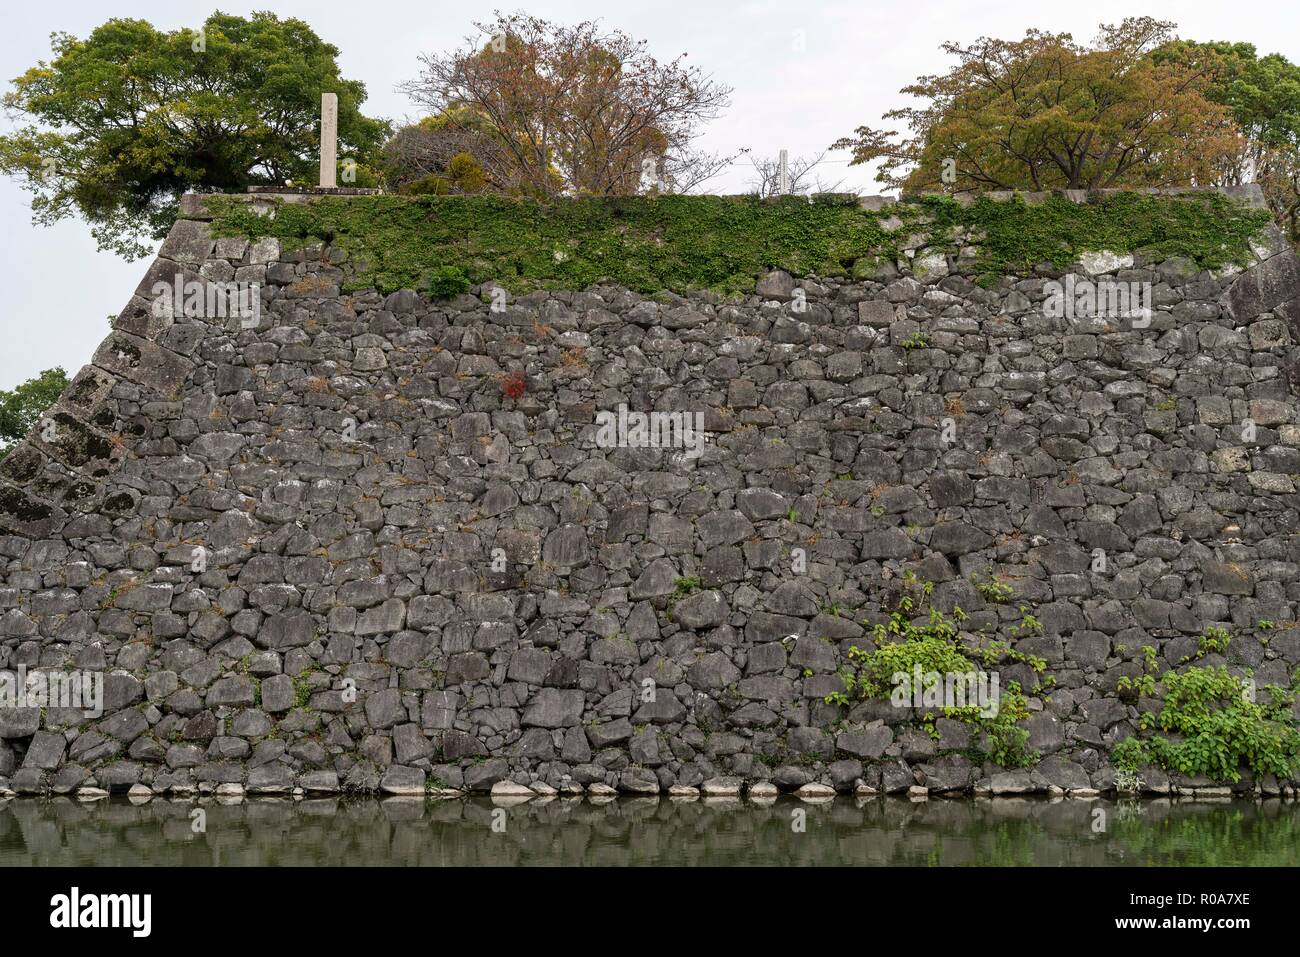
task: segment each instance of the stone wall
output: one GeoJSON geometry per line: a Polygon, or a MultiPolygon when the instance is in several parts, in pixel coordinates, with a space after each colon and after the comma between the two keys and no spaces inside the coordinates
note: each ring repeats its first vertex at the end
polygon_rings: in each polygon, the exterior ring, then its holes
{"type": "MultiPolygon", "coordinates": [[[[178,222],[113,331],[40,427],[0,465],[0,667],[105,673],[104,716],[56,708],[0,708],[0,788],[25,793],[142,786],[157,792],[488,789],[503,782],[564,791],[733,790],[739,782],[884,790],[1088,791],[1112,786],[1107,748],[1132,733],[1143,702],[1116,694],[1119,678],[1142,674],[1142,646],[1153,646],[1167,668],[1194,654],[1207,626],[1231,630],[1231,646],[1203,658],[1287,686],[1300,659],[1297,521],[1300,427],[1296,396],[1300,261],[1275,234],[1262,238],[1252,267],[1201,273],[1188,262],[1106,254],[1084,257],[1079,276],[1152,283],[1155,314],[1148,328],[1102,319],[1051,320],[1043,313],[1046,273],[981,288],[964,275],[965,259],[917,254],[860,281],[803,281],[772,272],[743,303],[702,294],[648,298],[614,287],[511,297],[490,287],[444,302],[412,292],[339,294],[350,264],[338,248],[283,252],[274,240],[215,239],[196,217],[178,222]],[[938,742],[916,726],[916,713],[878,701],[827,704],[850,650],[896,607],[907,570],[934,584],[933,604],[1045,661],[1055,687],[1030,699],[1033,767],[1010,772],[978,759],[968,726],[940,719],[938,742]],[[634,411],[701,412],[708,437],[702,453],[597,446],[596,414],[625,404],[634,411]],[[181,280],[262,282],[261,323],[155,314],[153,284],[181,280]],[[1013,589],[1010,602],[991,602],[975,584],[994,580],[1013,589]],[[1014,637],[1025,607],[1043,632],[1014,637]]],[[[1043,678],[1010,658],[998,670],[1028,689],[1043,678]]],[[[1205,786],[1146,771],[1149,791],[1205,786]]],[[[1246,777],[1240,787],[1276,792],[1288,783],[1246,777]]]]}

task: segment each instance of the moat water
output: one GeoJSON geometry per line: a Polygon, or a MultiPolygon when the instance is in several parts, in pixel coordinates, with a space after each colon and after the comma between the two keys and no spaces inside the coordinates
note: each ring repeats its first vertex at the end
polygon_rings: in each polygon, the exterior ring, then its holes
{"type": "Polygon", "coordinates": [[[1300,857],[1300,803],[1289,801],[1093,801],[1029,799],[968,800],[839,799],[818,805],[784,797],[766,804],[735,800],[612,799],[602,803],[577,799],[536,800],[510,805],[485,800],[250,799],[238,802],[154,800],[137,805],[120,798],[85,804],[69,799],[0,801],[0,866],[270,865],[343,866],[697,865],[1000,866],[1294,865],[1300,857]]]}

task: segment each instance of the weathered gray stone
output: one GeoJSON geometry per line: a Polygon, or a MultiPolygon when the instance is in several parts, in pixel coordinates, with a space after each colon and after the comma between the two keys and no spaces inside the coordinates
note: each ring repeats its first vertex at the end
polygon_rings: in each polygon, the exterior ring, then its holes
{"type": "Polygon", "coordinates": [[[727,777],[795,791],[807,785],[929,795],[972,787],[1009,793],[1108,787],[1107,753],[1155,703],[1118,686],[1144,673],[1138,649],[1155,645],[1162,668],[1190,658],[1209,624],[1232,628],[1226,667],[1283,686],[1300,660],[1295,587],[1296,476],[1300,474],[1300,266],[1276,229],[1254,238],[1254,267],[1208,271],[1188,255],[1150,264],[1125,249],[1084,254],[1083,271],[1156,284],[1151,328],[1091,319],[1048,321],[1043,275],[979,284],[979,233],[935,240],[897,215],[880,220],[899,240],[896,261],[862,249],[845,277],[765,275],[743,300],[688,290],[647,296],[608,284],[501,297],[493,284],[438,302],[417,291],[338,290],[358,264],[330,242],[291,251],[272,238],[211,238],[204,206],[193,198],[110,335],[38,429],[0,461],[0,671],[103,673],[103,714],[46,705],[0,709],[0,789],[70,794],[85,783],[116,790],[266,792],[444,788],[651,794],[727,777]],[[1011,772],[969,763],[979,727],[940,716],[933,737],[915,729],[916,713],[845,685],[906,595],[923,622],[928,604],[906,573],[934,584],[930,605],[963,618],[964,641],[1002,640],[1014,650],[987,666],[1034,698],[1024,725],[1038,765],[1011,772]],[[152,314],[153,279],[261,283],[262,324],[152,314]],[[700,412],[708,442],[691,450],[596,442],[596,411],[700,412]]]}
{"type": "Polygon", "coordinates": [[[1270,258],[1246,270],[1233,282],[1226,295],[1227,304],[1235,320],[1239,323],[1248,322],[1286,302],[1300,299],[1300,258],[1293,254],[1285,253],[1270,258]]]}
{"type": "Polygon", "coordinates": [[[838,735],[835,742],[837,750],[861,758],[875,760],[880,758],[893,740],[894,736],[890,728],[878,722],[870,726],[857,730],[845,730],[838,735]]]}
{"type": "Polygon", "coordinates": [[[684,627],[698,630],[715,627],[725,622],[730,612],[726,599],[717,591],[705,591],[683,598],[673,605],[673,619],[684,627]]]}
{"type": "Polygon", "coordinates": [[[576,690],[569,691],[553,688],[543,688],[529,699],[521,717],[522,725],[549,728],[569,727],[579,723],[584,707],[584,694],[576,690]]]}
{"type": "Polygon", "coordinates": [[[35,768],[50,770],[58,768],[64,756],[66,745],[63,735],[38,731],[34,735],[28,747],[22,766],[24,768],[35,768]]]}
{"type": "Polygon", "coordinates": [[[389,766],[384,772],[379,786],[380,790],[386,793],[398,795],[421,795],[425,794],[426,778],[426,772],[421,769],[394,764],[389,766]]]}
{"type": "Polygon", "coordinates": [[[396,689],[387,689],[382,691],[370,693],[365,700],[365,712],[366,720],[372,728],[381,729],[390,728],[407,717],[407,712],[402,702],[401,692],[396,689]]]}

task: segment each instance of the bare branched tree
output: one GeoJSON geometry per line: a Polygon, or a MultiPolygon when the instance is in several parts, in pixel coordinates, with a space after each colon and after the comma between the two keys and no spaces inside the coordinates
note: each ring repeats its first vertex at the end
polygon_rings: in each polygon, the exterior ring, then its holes
{"type": "Polygon", "coordinates": [[[644,186],[647,157],[661,181],[698,184],[715,173],[716,158],[689,150],[702,125],[715,118],[729,103],[730,89],[684,63],[684,55],[663,63],[646,53],[645,44],[619,31],[605,32],[590,20],[570,27],[521,14],[497,15],[492,23],[475,23],[483,37],[469,38],[460,50],[421,56],[422,74],[401,89],[442,123],[487,137],[496,153],[494,160],[480,162],[493,180],[508,183],[515,192],[544,197],[562,194],[610,195],[638,193],[644,186]]]}
{"type": "MultiPolygon", "coordinates": [[[[477,172],[478,191],[522,193],[515,170],[508,157],[495,138],[473,127],[471,122],[452,123],[442,118],[427,117],[422,121],[402,127],[383,146],[383,168],[390,187],[400,191],[410,184],[435,176],[450,184],[449,173],[457,167],[459,161],[468,160],[477,172]]],[[[464,191],[453,188],[449,192],[464,191]]]]}
{"type": "Polygon", "coordinates": [[[674,193],[691,193],[730,167],[739,158],[740,152],[731,154],[707,153],[701,151],[685,150],[683,152],[665,157],[659,165],[663,181],[667,184],[667,191],[674,193]]]}
{"type": "MultiPolygon", "coordinates": [[[[794,195],[836,192],[843,183],[843,179],[828,183],[822,180],[819,169],[825,161],[826,150],[813,156],[792,158],[787,161],[788,193],[794,195]]],[[[755,175],[750,181],[751,188],[761,199],[780,194],[780,163],[778,157],[756,156],[749,149],[744,152],[754,169],[755,175]]]]}

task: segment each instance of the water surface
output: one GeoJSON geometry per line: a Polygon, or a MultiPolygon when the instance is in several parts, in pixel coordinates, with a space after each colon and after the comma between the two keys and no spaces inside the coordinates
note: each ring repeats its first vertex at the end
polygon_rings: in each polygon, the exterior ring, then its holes
{"type": "Polygon", "coordinates": [[[1141,865],[1294,865],[1300,855],[1300,804],[1292,801],[1096,801],[1025,799],[911,801],[897,798],[839,799],[819,805],[784,797],[766,805],[736,800],[677,801],[664,798],[620,798],[601,803],[579,799],[551,799],[504,806],[487,800],[356,799],[326,798],[174,801],[157,799],[136,805],[120,798],[85,804],[68,799],[0,801],[0,866],[47,865],[116,866],[304,865],[308,866],[579,865],[1036,865],[1136,866],[1141,865]]]}

